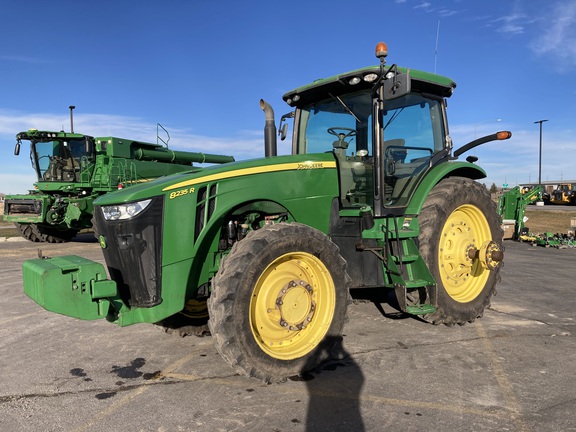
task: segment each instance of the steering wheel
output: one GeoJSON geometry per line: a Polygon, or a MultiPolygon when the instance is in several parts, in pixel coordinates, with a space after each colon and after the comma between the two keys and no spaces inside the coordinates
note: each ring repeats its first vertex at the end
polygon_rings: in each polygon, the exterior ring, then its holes
{"type": "Polygon", "coordinates": [[[338,138],[342,140],[348,137],[352,137],[357,135],[356,130],[354,129],[342,127],[332,127],[327,129],[328,133],[338,137],[338,138]],[[346,131],[344,132],[337,132],[339,131],[346,131]],[[343,135],[342,137],[340,136],[343,135]]]}
{"type": "Polygon", "coordinates": [[[342,127],[332,127],[327,129],[327,132],[332,135],[337,136],[338,140],[333,142],[333,148],[336,150],[345,150],[348,148],[349,142],[345,141],[346,138],[356,136],[356,130],[348,128],[342,127]]]}

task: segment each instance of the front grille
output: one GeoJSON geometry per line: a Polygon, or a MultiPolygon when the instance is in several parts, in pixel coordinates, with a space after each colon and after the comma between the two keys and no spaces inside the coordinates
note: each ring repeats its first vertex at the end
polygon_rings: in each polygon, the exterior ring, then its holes
{"type": "Polygon", "coordinates": [[[103,250],[104,256],[112,279],[117,282],[122,300],[131,307],[152,307],[162,303],[161,290],[162,268],[161,256],[162,238],[162,226],[164,203],[163,195],[154,198],[143,212],[132,219],[116,221],[104,221],[100,207],[96,207],[95,215],[98,232],[105,238],[106,246],[103,250]]]}
{"type": "Polygon", "coordinates": [[[195,240],[197,240],[203,229],[212,216],[215,210],[216,204],[217,184],[212,184],[208,189],[208,186],[203,186],[199,189],[196,213],[195,228],[195,240]]]}
{"type": "Polygon", "coordinates": [[[5,214],[29,214],[42,215],[42,203],[40,200],[30,199],[6,199],[5,202],[5,214]]]}

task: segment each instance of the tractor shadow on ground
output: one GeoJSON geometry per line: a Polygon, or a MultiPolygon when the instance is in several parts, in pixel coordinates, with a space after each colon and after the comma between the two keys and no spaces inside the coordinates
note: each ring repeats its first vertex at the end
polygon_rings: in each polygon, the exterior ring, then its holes
{"type": "Polygon", "coordinates": [[[305,428],[306,432],[327,431],[340,431],[361,432],[365,431],[364,421],[361,414],[360,405],[361,394],[365,379],[360,367],[351,355],[343,348],[343,337],[329,337],[323,345],[331,359],[324,362],[318,366],[308,365],[304,367],[301,375],[289,379],[295,381],[305,381],[309,398],[305,428]]]}
{"type": "Polygon", "coordinates": [[[382,291],[373,289],[359,289],[349,290],[354,303],[372,303],[382,316],[391,320],[418,319],[418,318],[402,311],[398,303],[395,295],[393,291],[386,290],[382,291]],[[388,311],[384,308],[384,304],[389,306],[388,311]]]}
{"type": "Polygon", "coordinates": [[[98,240],[93,232],[82,232],[72,239],[71,241],[75,243],[96,243],[99,241],[98,240]]]}

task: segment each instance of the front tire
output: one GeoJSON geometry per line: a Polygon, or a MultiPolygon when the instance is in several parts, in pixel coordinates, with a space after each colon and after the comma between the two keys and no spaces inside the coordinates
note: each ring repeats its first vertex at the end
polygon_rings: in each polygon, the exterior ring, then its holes
{"type": "Polygon", "coordinates": [[[279,223],[251,232],[246,238],[236,243],[229,254],[222,262],[218,273],[213,280],[212,293],[208,300],[209,325],[217,350],[238,372],[270,382],[277,382],[312,369],[331,356],[332,349],[340,340],[346,317],[349,278],[346,272],[346,261],[340,256],[338,248],[326,235],[310,227],[296,223],[279,223]]]}
{"type": "Polygon", "coordinates": [[[443,323],[447,325],[464,324],[482,316],[484,311],[489,306],[499,278],[502,245],[502,232],[496,206],[485,187],[467,178],[453,177],[443,180],[434,187],[426,200],[419,217],[420,224],[419,245],[421,255],[432,273],[437,283],[437,311],[424,317],[428,321],[437,324],[443,323]]]}

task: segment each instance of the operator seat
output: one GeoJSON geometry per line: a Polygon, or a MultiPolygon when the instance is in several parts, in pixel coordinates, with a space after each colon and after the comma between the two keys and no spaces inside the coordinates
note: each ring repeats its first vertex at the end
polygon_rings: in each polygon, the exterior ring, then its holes
{"type": "Polygon", "coordinates": [[[393,192],[399,178],[399,176],[395,173],[389,174],[388,164],[392,164],[396,170],[396,164],[404,162],[406,155],[406,150],[399,148],[405,145],[405,139],[392,139],[390,140],[384,141],[382,153],[385,159],[385,172],[384,189],[385,187],[384,196],[389,197],[393,196],[393,192]]]}
{"type": "Polygon", "coordinates": [[[372,164],[366,160],[365,155],[347,156],[346,151],[350,143],[344,140],[344,134],[338,134],[339,139],[333,142],[333,151],[336,157],[339,171],[340,191],[341,204],[345,207],[349,207],[366,204],[370,202],[372,194],[371,181],[372,183],[372,164]]]}

